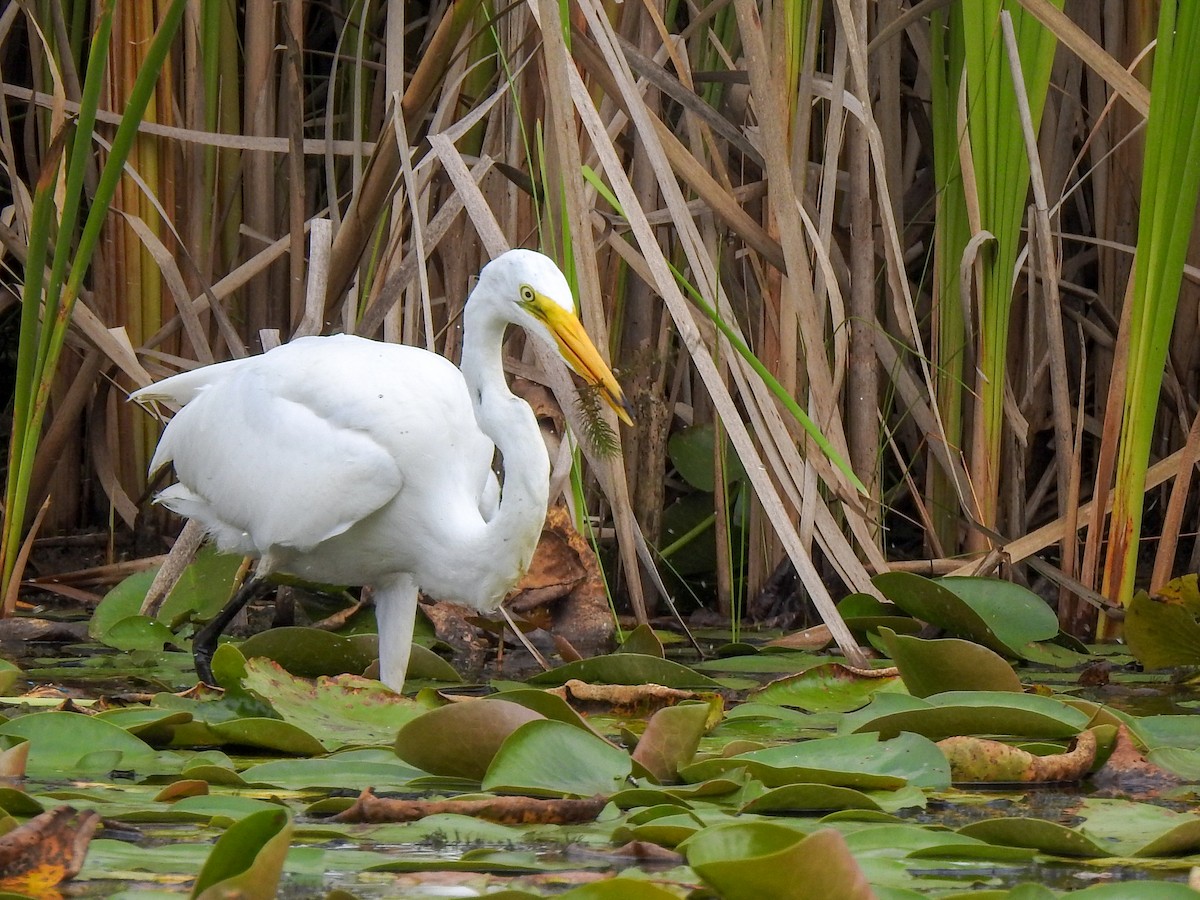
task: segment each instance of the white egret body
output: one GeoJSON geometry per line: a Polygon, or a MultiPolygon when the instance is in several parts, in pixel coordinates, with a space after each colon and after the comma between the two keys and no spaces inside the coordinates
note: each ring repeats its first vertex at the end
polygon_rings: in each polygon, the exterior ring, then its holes
{"type": "MultiPolygon", "coordinates": [[[[156,498],[175,512],[199,521],[223,550],[260,558],[254,585],[275,571],[319,582],[374,587],[379,632],[381,679],[398,692],[404,684],[419,590],[484,611],[494,611],[529,566],[546,515],[550,462],[532,409],[508,390],[501,361],[505,327],[515,323],[552,347],[629,422],[621,390],[576,318],[569,286],[554,262],[537,252],[514,249],[485,266],[464,310],[462,369],[430,351],[343,335],[301,338],[256,357],[224,362],[174,376],[132,394],[140,402],[164,400],[182,407],[167,426],[149,467],[152,473],[172,462],[178,480],[156,498]],[[503,460],[503,491],[492,468],[497,448],[503,460]]],[[[218,634],[251,594],[244,591],[196,642],[198,673],[211,681],[209,661],[218,634]]]]}

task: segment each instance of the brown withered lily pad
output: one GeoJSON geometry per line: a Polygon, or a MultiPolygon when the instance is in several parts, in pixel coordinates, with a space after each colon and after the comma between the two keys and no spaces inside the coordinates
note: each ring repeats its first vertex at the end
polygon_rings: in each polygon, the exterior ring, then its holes
{"type": "Polygon", "coordinates": [[[0,887],[10,890],[43,891],[78,874],[84,863],[90,841],[101,821],[100,815],[93,810],[79,811],[69,806],[61,806],[41,814],[0,837],[0,887]]]}
{"type": "Polygon", "coordinates": [[[448,813],[471,816],[502,824],[516,825],[535,824],[571,824],[594,821],[607,802],[605,798],[573,799],[548,799],[514,796],[469,800],[421,801],[402,799],[378,798],[369,787],[359,796],[354,805],[334,817],[334,821],[346,823],[393,823],[414,821],[428,816],[448,813]]]}

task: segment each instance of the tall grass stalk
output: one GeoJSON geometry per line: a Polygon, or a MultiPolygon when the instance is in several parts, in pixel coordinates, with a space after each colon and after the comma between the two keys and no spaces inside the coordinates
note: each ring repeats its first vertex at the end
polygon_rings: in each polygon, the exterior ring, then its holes
{"type": "MultiPolygon", "coordinates": [[[[1102,593],[1125,604],[1132,595],[1139,555],[1147,464],[1162,397],[1163,373],[1175,318],[1183,272],[1200,189],[1200,52],[1200,4],[1167,0],[1162,5],[1153,64],[1150,109],[1146,130],[1145,160],[1129,322],[1129,360],[1123,401],[1113,503],[1102,593]]],[[[1108,620],[1101,619],[1099,631],[1102,637],[1108,620]]]]}
{"type": "Polygon", "coordinates": [[[158,74],[169,52],[188,0],[173,0],[155,34],[132,89],[84,223],[76,243],[75,230],[81,205],[84,177],[89,159],[113,15],[112,2],[103,5],[93,37],[80,105],[80,113],[66,155],[64,205],[55,230],[51,208],[57,173],[54,162],[39,179],[22,304],[21,338],[18,348],[17,377],[14,393],[14,421],[10,447],[3,526],[3,581],[7,598],[16,596],[8,589],[13,578],[28,505],[30,481],[59,356],[65,342],[75,301],[78,297],[113,196],[137,134],[138,125],[155,88],[158,74]],[[51,241],[55,249],[49,279],[44,282],[41,269],[51,241]]]}
{"type": "MultiPolygon", "coordinates": [[[[982,526],[996,530],[1001,481],[1000,472],[1009,338],[1017,256],[1029,184],[1029,164],[1020,127],[1018,108],[1000,29],[1000,11],[1006,8],[1012,15],[1033,128],[1040,126],[1056,44],[1053,34],[1016,3],[1005,0],[978,0],[960,5],[966,84],[967,122],[980,227],[994,238],[982,249],[982,281],[978,304],[975,393],[977,405],[969,463],[982,526]]],[[[980,549],[989,542],[984,531],[971,531],[968,545],[980,549]]]]}

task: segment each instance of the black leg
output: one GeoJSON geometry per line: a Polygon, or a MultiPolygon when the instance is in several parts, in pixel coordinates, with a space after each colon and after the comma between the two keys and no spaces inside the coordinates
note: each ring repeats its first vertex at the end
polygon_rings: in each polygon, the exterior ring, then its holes
{"type": "Polygon", "coordinates": [[[250,601],[266,594],[273,586],[264,578],[255,577],[245,583],[220,611],[196,633],[193,639],[193,653],[196,672],[199,679],[207,684],[215,685],[211,662],[219,637],[232,620],[250,601]]]}

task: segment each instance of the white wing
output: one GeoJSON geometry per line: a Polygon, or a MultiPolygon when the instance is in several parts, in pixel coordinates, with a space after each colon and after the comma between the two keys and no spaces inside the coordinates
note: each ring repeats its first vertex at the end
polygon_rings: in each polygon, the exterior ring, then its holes
{"type": "Polygon", "coordinates": [[[262,555],[279,546],[303,552],[347,530],[397,497],[407,479],[422,478],[439,463],[439,451],[463,438],[478,458],[480,440],[491,446],[477,428],[461,373],[444,358],[418,349],[342,336],[300,339],[259,356],[178,375],[134,396],[138,399],[171,399],[185,404],[168,425],[152,462],[152,470],[173,461],[180,484],[165,491],[160,500],[180,513],[201,520],[223,545],[262,555]]]}

